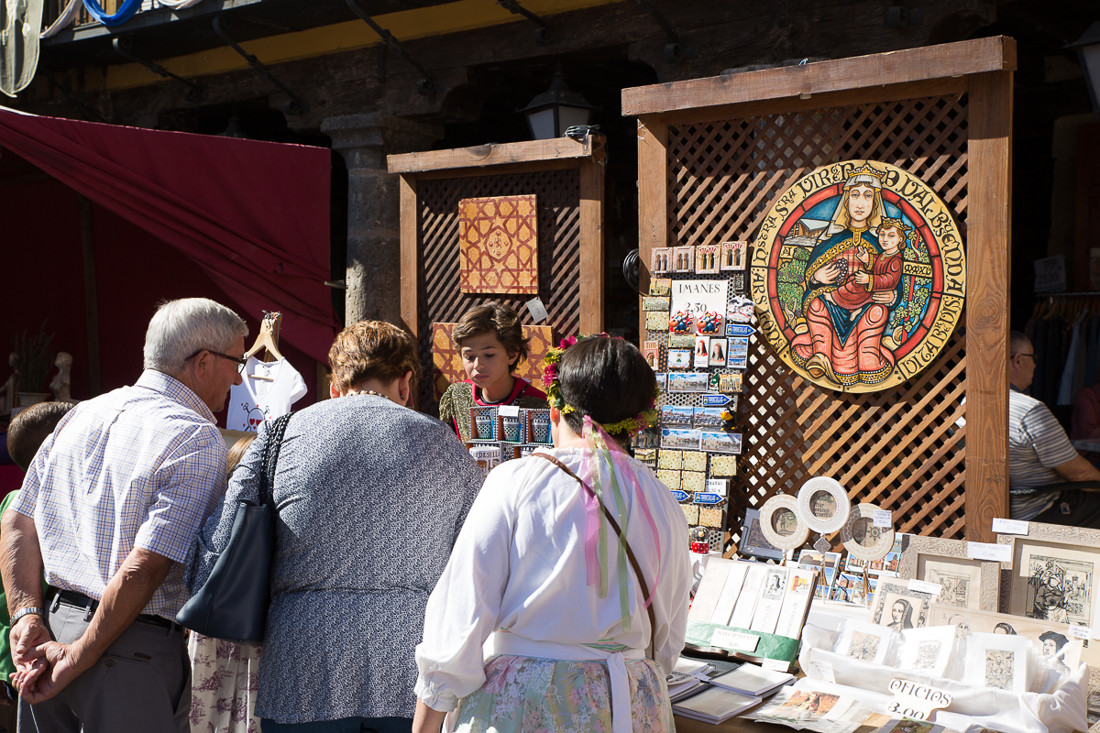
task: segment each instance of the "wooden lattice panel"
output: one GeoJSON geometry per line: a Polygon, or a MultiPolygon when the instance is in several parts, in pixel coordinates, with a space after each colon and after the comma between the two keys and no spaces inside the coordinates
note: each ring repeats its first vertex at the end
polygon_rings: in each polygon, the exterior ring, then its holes
{"type": "MultiPolygon", "coordinates": [[[[438,400],[452,383],[465,380],[466,376],[462,363],[459,349],[452,336],[456,323],[435,323],[432,327],[433,375],[435,388],[434,399],[438,400]]],[[[529,357],[518,364],[514,374],[542,389],[542,362],[548,351],[554,344],[553,329],[549,326],[523,325],[523,335],[528,339],[529,357]]]]}
{"type": "MultiPolygon", "coordinates": [[[[739,475],[734,478],[729,522],[736,537],[745,506],[757,507],[778,490],[793,494],[810,476],[830,475],[845,485],[854,502],[872,501],[893,511],[899,531],[954,538],[964,535],[964,428],[956,422],[964,415],[966,340],[961,326],[935,362],[924,372],[895,390],[863,396],[826,391],[791,373],[759,337],[752,339],[740,412],[745,444],[739,475]]],[[[967,209],[967,99],[965,95],[821,109],[710,122],[670,124],[668,138],[668,246],[687,246],[753,239],[773,201],[796,180],[817,167],[840,160],[869,159],[889,162],[921,178],[947,203],[965,236],[967,209]]]]}
{"type": "MultiPolygon", "coordinates": [[[[463,199],[510,195],[519,192],[533,195],[537,203],[538,259],[538,292],[548,312],[548,320],[562,335],[577,334],[580,321],[580,173],[575,169],[496,175],[425,179],[418,182],[417,216],[419,232],[418,243],[422,266],[418,289],[418,327],[422,364],[432,364],[433,323],[457,322],[465,311],[475,306],[496,301],[512,306],[527,322],[531,320],[524,302],[533,296],[468,294],[461,291],[458,253],[459,233],[459,201],[463,199]]],[[[432,380],[422,380],[420,405],[426,409],[435,403],[432,380]]]]}
{"type": "Polygon", "coordinates": [[[462,293],[519,294],[536,294],[538,285],[538,251],[536,197],[532,195],[509,196],[462,199],[459,203],[459,250],[462,293]]]}

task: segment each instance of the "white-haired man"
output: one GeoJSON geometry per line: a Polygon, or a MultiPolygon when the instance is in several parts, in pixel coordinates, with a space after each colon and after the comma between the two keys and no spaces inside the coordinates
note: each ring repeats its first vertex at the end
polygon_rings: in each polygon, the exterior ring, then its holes
{"type": "Polygon", "coordinates": [[[1062,427],[1046,405],[1023,392],[1032,384],[1037,356],[1032,343],[1022,332],[1012,331],[1010,335],[1009,378],[1011,390],[1009,397],[1009,441],[1008,452],[1011,518],[1066,525],[1100,528],[1100,493],[1096,492],[1100,478],[1100,471],[1076,451],[1062,427]]]}
{"type": "Polygon", "coordinates": [[[0,542],[0,561],[12,622],[12,653],[17,669],[13,681],[20,694],[19,732],[189,731],[190,675],[183,634],[172,620],[186,597],[182,565],[204,518],[225,489],[226,450],[212,414],[223,408],[230,385],[239,383],[247,326],[233,311],[209,299],[191,298],[163,303],[150,321],[144,347],[144,372],[135,384],[81,403],[66,416],[35,457],[17,501],[4,516],[0,542]],[[41,584],[43,570],[51,591],[43,595],[41,584]]]}

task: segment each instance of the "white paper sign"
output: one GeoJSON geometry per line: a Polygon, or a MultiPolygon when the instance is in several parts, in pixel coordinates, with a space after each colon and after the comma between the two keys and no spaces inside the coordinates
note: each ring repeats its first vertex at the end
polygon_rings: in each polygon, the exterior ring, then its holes
{"type": "Polygon", "coordinates": [[[707,479],[705,484],[707,493],[714,493],[723,496],[727,496],[728,486],[728,480],[724,479],[707,479]]]}
{"type": "Polygon", "coordinates": [[[893,524],[892,521],[892,513],[890,510],[876,509],[873,513],[873,527],[882,528],[891,528],[893,524]]]}
{"type": "Polygon", "coordinates": [[[515,405],[503,405],[498,408],[498,412],[500,416],[505,417],[503,416],[518,417],[519,415],[519,407],[515,405]]]}
{"type": "Polygon", "coordinates": [[[1081,639],[1087,641],[1091,638],[1091,631],[1088,626],[1078,625],[1070,625],[1068,628],[1068,635],[1071,637],[1081,639]]]}
{"type": "Polygon", "coordinates": [[[887,704],[888,711],[892,716],[914,718],[926,720],[930,717],[933,710],[950,706],[952,699],[951,694],[938,688],[924,685],[915,682],[895,678],[891,680],[889,688],[895,697],[893,701],[887,704]]]}
{"type": "Polygon", "coordinates": [[[671,298],[671,313],[686,311],[696,317],[708,312],[712,311],[724,316],[726,311],[729,280],[676,280],[672,281],[671,298]]]}
{"type": "Polygon", "coordinates": [[[714,630],[711,640],[713,646],[720,647],[737,651],[754,652],[761,638],[756,635],[719,628],[714,630]]]}
{"type": "Polygon", "coordinates": [[[995,533],[1004,534],[1029,535],[1029,522],[1022,520],[1015,520],[1003,518],[994,518],[992,522],[992,528],[995,533]]]}
{"type": "Polygon", "coordinates": [[[938,598],[943,588],[940,583],[933,582],[916,579],[909,579],[907,583],[907,588],[916,592],[925,593],[930,595],[934,598],[938,598]]]}
{"type": "Polygon", "coordinates": [[[548,318],[548,313],[543,303],[540,298],[537,296],[526,302],[526,306],[534,322],[537,323],[544,321],[548,318]]]}
{"type": "Polygon", "coordinates": [[[766,658],[761,660],[760,664],[763,669],[780,672],[787,672],[790,667],[790,663],[781,660],[769,659],[766,658]]]}
{"type": "Polygon", "coordinates": [[[990,543],[967,542],[967,557],[971,559],[987,560],[1005,563],[1010,563],[1012,558],[1012,549],[1010,545],[1006,545],[990,543]]]}

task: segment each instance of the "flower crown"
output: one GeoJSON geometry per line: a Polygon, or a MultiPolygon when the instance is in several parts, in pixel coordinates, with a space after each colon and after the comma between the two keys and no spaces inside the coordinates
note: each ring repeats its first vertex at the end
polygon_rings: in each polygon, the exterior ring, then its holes
{"type": "MultiPolygon", "coordinates": [[[[589,336],[576,337],[572,336],[562,339],[558,347],[550,347],[543,361],[544,365],[542,377],[548,404],[566,414],[579,412],[577,408],[567,403],[561,393],[558,371],[558,365],[564,352],[580,340],[591,338],[611,338],[607,333],[601,333],[589,336]]],[[[659,388],[655,388],[653,397],[648,408],[631,417],[609,424],[595,423],[612,436],[626,431],[631,437],[657,422],[657,413],[655,408],[656,400],[659,395],[659,388]]]]}

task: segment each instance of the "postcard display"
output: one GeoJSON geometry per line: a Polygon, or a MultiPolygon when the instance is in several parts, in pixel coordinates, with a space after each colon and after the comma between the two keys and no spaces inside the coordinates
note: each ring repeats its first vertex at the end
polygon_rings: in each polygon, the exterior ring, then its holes
{"type": "Polygon", "coordinates": [[[726,242],[713,245],[654,249],[651,255],[649,296],[643,298],[647,334],[642,343],[642,351],[657,374],[659,425],[640,439],[638,456],[651,466],[681,504],[694,537],[704,538],[712,549],[724,546],[730,487],[742,449],[742,435],[736,426],[738,398],[747,375],[749,340],[754,332],[752,300],[747,296],[747,242],[726,242]]]}

